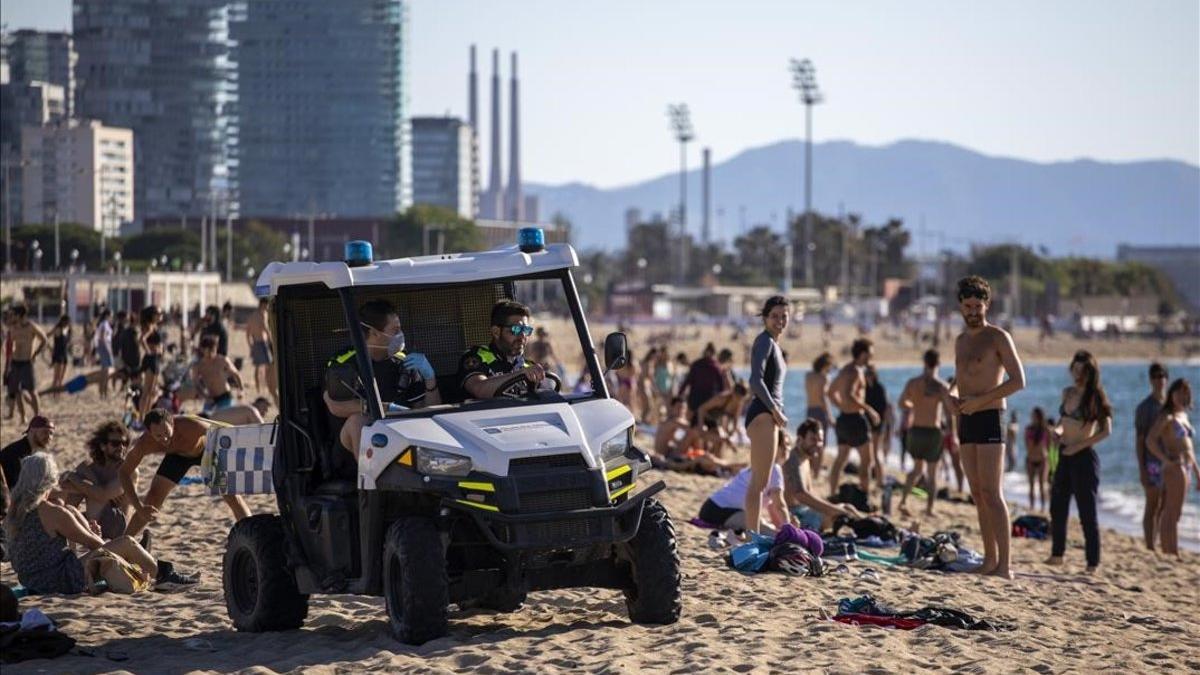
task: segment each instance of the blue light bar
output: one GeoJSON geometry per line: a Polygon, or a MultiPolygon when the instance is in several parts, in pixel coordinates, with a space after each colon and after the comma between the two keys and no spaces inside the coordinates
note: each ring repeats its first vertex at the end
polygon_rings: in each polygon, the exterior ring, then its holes
{"type": "Polygon", "coordinates": [[[518,233],[518,245],[520,250],[525,253],[530,253],[542,251],[545,247],[545,238],[543,228],[533,227],[526,227],[520,229],[518,233]]]}
{"type": "Polygon", "coordinates": [[[356,240],[347,242],[344,247],[345,261],[348,266],[353,267],[369,265],[373,262],[373,248],[371,242],[360,240],[356,240]]]}

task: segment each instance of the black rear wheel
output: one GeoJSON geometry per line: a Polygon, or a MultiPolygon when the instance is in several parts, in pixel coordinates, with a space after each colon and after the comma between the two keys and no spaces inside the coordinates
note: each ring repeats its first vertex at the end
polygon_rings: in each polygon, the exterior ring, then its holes
{"type": "Polygon", "coordinates": [[[402,642],[417,645],[446,635],[448,628],[447,616],[449,600],[445,553],[440,534],[432,519],[424,517],[404,517],[392,524],[387,533],[383,562],[384,595],[391,630],[395,638],[402,642]]]}
{"type": "Polygon", "coordinates": [[[262,514],[243,519],[234,525],[228,538],[223,567],[223,588],[228,613],[236,629],[241,631],[254,632],[295,629],[301,626],[307,614],[309,596],[299,592],[294,577],[286,565],[284,531],[279,515],[262,514]]]}
{"type": "Polygon", "coordinates": [[[644,504],[637,534],[625,546],[627,556],[631,562],[633,587],[625,591],[628,612],[631,621],[643,624],[671,624],[677,621],[681,613],[681,583],[680,564],[675,530],[667,510],[656,500],[650,497],[644,504]]]}

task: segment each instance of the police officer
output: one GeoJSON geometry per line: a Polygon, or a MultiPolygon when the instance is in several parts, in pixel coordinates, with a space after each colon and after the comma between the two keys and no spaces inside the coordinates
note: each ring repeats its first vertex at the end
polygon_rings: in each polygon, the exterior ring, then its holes
{"type": "MultiPolygon", "coordinates": [[[[359,317],[366,332],[365,339],[381,401],[386,405],[392,403],[411,408],[440,404],[441,400],[434,371],[427,358],[421,353],[405,353],[405,339],[396,310],[388,301],[380,299],[367,302],[359,308],[359,317]]],[[[339,435],[339,442],[357,458],[361,431],[366,422],[361,396],[364,392],[358,377],[355,348],[347,348],[337,354],[327,362],[326,385],[324,399],[330,414],[346,419],[339,435]]]]}
{"type": "Polygon", "coordinates": [[[491,326],[492,342],[485,346],[476,346],[467,351],[460,361],[460,381],[462,390],[469,398],[483,399],[500,396],[519,397],[541,384],[546,377],[546,373],[542,366],[525,359],[524,352],[527,344],[534,331],[529,308],[518,302],[506,299],[495,303],[491,313],[491,326]]]}

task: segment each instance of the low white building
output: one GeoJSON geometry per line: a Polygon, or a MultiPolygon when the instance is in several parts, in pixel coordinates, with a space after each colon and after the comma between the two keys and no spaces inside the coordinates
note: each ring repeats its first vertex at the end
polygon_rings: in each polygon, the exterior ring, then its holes
{"type": "Polygon", "coordinates": [[[96,121],[77,122],[73,120],[40,126],[22,127],[22,198],[25,222],[73,222],[88,226],[109,236],[119,236],[122,224],[134,220],[134,170],[133,131],[126,129],[106,126],[96,121]]]}

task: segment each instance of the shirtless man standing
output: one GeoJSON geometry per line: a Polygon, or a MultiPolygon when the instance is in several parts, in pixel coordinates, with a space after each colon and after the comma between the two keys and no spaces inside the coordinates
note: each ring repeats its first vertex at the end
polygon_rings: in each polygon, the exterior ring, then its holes
{"type": "MultiPolygon", "coordinates": [[[[34,373],[34,361],[47,344],[47,337],[41,328],[27,318],[27,308],[23,305],[15,305],[11,310],[9,333],[14,347],[8,363],[7,382],[9,399],[16,402],[20,410],[20,424],[25,424],[24,407],[21,398],[23,391],[28,395],[34,418],[40,414],[40,403],[34,373]],[[34,348],[35,340],[39,344],[34,348]]],[[[11,407],[7,417],[12,418],[11,407]]]]}
{"type": "Polygon", "coordinates": [[[236,388],[243,389],[242,381],[238,372],[228,357],[218,355],[218,339],[212,335],[204,335],[200,342],[201,358],[192,366],[191,373],[193,379],[206,396],[203,412],[206,414],[234,406],[234,401],[228,382],[232,380],[236,388]]]}
{"type": "Polygon", "coordinates": [[[973,499],[976,504],[984,546],[984,562],[978,573],[1011,578],[1009,513],[1002,492],[1001,482],[1004,465],[1004,430],[1002,424],[1002,413],[1006,406],[1005,399],[1025,387],[1024,371],[1011,336],[1002,329],[988,324],[986,316],[990,300],[990,286],[979,276],[968,276],[958,282],[958,298],[965,328],[955,342],[956,366],[956,405],[958,416],[958,435],[963,462],[973,499]]]}
{"type": "Polygon", "coordinates": [[[830,494],[837,494],[841,474],[851,449],[857,449],[860,460],[858,472],[860,488],[869,495],[872,460],[872,454],[869,449],[870,436],[868,424],[877,425],[880,421],[878,414],[865,403],[866,380],[864,371],[873,356],[873,343],[869,339],[861,338],[854,341],[851,348],[852,362],[840,370],[829,388],[829,398],[840,411],[835,427],[837,435],[838,453],[830,472],[830,494]]]}
{"type": "MultiPolygon", "coordinates": [[[[832,355],[825,351],[813,361],[812,368],[805,376],[805,387],[807,404],[806,417],[815,419],[822,425],[822,439],[827,435],[831,419],[827,402],[828,375],[832,365],[832,355]]],[[[809,457],[809,463],[811,474],[814,479],[818,479],[822,466],[824,453],[822,448],[820,452],[812,453],[809,457]]]]}
{"type": "MultiPolygon", "coordinates": [[[[164,409],[152,409],[143,419],[146,430],[137,440],[123,461],[118,472],[124,494],[130,498],[135,511],[124,533],[136,538],[143,528],[156,517],[167,497],[192,466],[200,466],[210,423],[184,415],[174,417],[164,409]],[[152,454],[164,454],[163,458],[144,501],[138,497],[134,481],[138,467],[145,457],[152,454]]],[[[248,517],[251,511],[239,495],[224,495],[223,499],[238,520],[248,517]]]]}
{"type": "Polygon", "coordinates": [[[273,349],[268,318],[269,299],[261,297],[257,310],[248,317],[245,327],[251,360],[253,365],[255,388],[257,392],[262,392],[264,383],[273,399],[278,404],[278,395],[273,364],[273,349]]]}
{"type": "Polygon", "coordinates": [[[937,472],[943,444],[942,424],[944,415],[950,419],[950,443],[956,443],[954,415],[947,414],[954,404],[948,384],[939,378],[937,373],[940,357],[937,350],[930,349],[924,353],[924,372],[906,383],[898,402],[899,407],[908,414],[909,426],[906,432],[906,448],[915,461],[912,470],[908,473],[899,506],[899,512],[906,517],[910,515],[905,506],[909,493],[921,473],[925,471],[927,499],[926,515],[932,515],[937,491],[937,472]]]}

